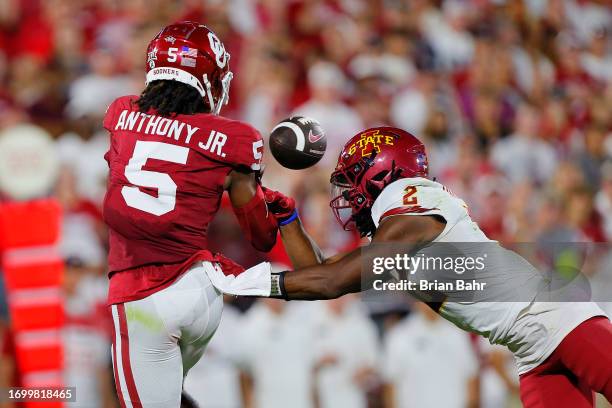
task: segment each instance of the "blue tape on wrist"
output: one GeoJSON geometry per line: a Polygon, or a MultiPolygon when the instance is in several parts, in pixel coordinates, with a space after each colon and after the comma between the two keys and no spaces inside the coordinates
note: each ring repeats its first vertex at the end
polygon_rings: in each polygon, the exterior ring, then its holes
{"type": "Polygon", "coordinates": [[[298,213],[297,209],[294,209],[293,213],[286,219],[278,222],[279,226],[284,226],[292,222],[296,219],[298,218],[298,213]]]}

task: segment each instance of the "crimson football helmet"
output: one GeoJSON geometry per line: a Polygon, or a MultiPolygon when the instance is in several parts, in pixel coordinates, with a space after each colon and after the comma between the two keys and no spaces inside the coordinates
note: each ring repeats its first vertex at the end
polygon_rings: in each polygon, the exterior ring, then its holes
{"type": "Polygon", "coordinates": [[[338,221],[345,230],[352,230],[356,227],[362,235],[371,235],[375,229],[371,217],[371,208],[375,200],[383,189],[389,184],[401,178],[418,177],[428,177],[428,162],[424,144],[410,133],[394,127],[374,127],[361,132],[350,139],[344,146],[335,169],[331,176],[332,194],[333,199],[330,204],[338,221]]]}
{"type": "Polygon", "coordinates": [[[164,27],[153,39],[149,44],[147,49],[146,72],[146,84],[158,80],[175,80],[194,87],[209,105],[212,113],[219,114],[222,106],[227,104],[230,83],[233,75],[229,68],[230,55],[214,32],[203,25],[194,22],[184,21],[164,27]]]}

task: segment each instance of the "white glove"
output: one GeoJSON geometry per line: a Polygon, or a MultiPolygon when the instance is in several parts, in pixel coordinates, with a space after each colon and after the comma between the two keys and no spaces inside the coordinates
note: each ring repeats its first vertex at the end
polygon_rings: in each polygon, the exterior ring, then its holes
{"type": "Polygon", "coordinates": [[[246,270],[237,276],[231,275],[225,275],[217,263],[204,262],[203,265],[208,276],[212,282],[213,286],[223,293],[227,294],[243,296],[250,296],[269,297],[271,294],[272,271],[270,262],[262,262],[246,270]]]}

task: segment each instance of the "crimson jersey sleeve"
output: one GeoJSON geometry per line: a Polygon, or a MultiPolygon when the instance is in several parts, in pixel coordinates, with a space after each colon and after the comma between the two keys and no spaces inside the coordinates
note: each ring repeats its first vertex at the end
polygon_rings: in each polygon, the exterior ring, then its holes
{"type": "Polygon", "coordinates": [[[261,168],[261,163],[263,155],[264,142],[259,132],[251,126],[245,123],[237,121],[230,121],[223,126],[223,130],[227,136],[226,146],[224,149],[226,163],[236,168],[254,171],[259,171],[261,168]]]}
{"type": "MultiPolygon", "coordinates": [[[[263,152],[263,141],[258,131],[249,125],[236,121],[230,121],[222,130],[228,134],[221,135],[221,139],[227,139],[222,154],[224,160],[235,169],[245,172],[260,171],[263,152]]],[[[257,250],[267,252],[275,245],[278,227],[275,217],[268,211],[261,187],[258,186],[255,194],[249,202],[241,207],[232,207],[238,220],[243,233],[247,239],[257,250]]],[[[219,135],[215,136],[219,140],[219,135]]]]}

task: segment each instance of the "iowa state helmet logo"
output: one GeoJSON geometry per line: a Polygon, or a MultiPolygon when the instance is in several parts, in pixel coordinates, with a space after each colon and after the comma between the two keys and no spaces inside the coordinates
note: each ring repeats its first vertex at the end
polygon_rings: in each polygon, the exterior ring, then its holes
{"type": "Polygon", "coordinates": [[[380,145],[394,145],[395,137],[390,135],[381,135],[379,130],[373,130],[371,131],[365,132],[360,135],[360,139],[356,140],[349,148],[348,153],[352,155],[359,151],[362,157],[371,155],[373,151],[380,153],[381,149],[380,145]]]}

